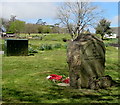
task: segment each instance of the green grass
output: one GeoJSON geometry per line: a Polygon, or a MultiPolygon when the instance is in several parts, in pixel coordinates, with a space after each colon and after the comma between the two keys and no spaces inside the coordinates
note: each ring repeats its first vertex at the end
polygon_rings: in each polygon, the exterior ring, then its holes
{"type": "MultiPolygon", "coordinates": [[[[62,39],[64,38],[69,40],[70,39],[70,35],[66,34],[46,34],[46,35],[44,38],[43,35],[41,34],[31,34],[30,36],[34,37],[34,36],[38,35],[37,36],[43,37],[43,39],[42,40],[38,38],[39,39],[36,39],[32,38],[34,39],[29,39],[29,35],[28,34],[20,34],[22,35],[18,35],[23,38],[28,38],[29,42],[29,47],[31,47],[36,50],[37,50],[43,45],[47,45],[45,44],[55,46],[58,44],[62,44],[61,45],[64,49],[67,45],[65,41],[64,43],[62,39]]],[[[0,39],[1,44],[0,45],[2,44],[2,49],[4,49],[4,40],[0,39]]]]}
{"type": "MultiPolygon", "coordinates": [[[[118,93],[118,87],[114,87],[114,86],[107,89],[92,90],[86,89],[72,89],[69,87],[62,87],[58,86],[46,79],[47,76],[54,73],[55,74],[68,76],[69,75],[68,70],[68,68],[66,60],[66,49],[64,48],[59,48],[61,49],[56,49],[44,51],[40,51],[33,56],[12,56],[6,57],[8,56],[3,56],[2,61],[3,61],[2,80],[3,102],[6,103],[118,103],[119,94],[118,93]]],[[[118,51],[116,48],[108,46],[107,48],[106,46],[106,63],[105,74],[111,75],[114,80],[119,82],[118,73],[118,51]]],[[[36,49],[41,43],[43,44],[48,42],[49,43],[53,44],[57,43],[66,44],[65,42],[62,42],[61,38],[58,38],[62,36],[55,36],[58,37],[56,41],[51,40],[52,36],[49,36],[48,40],[41,40],[43,41],[37,40],[31,40],[28,42],[34,46],[37,45],[36,49]]]]}
{"type": "Polygon", "coordinates": [[[119,73],[118,75],[120,64],[118,62],[118,50],[114,47],[108,46],[110,47],[106,47],[106,74],[107,74],[111,75],[114,80],[119,80],[119,75],[118,77],[119,73]]]}
{"type": "Polygon", "coordinates": [[[67,43],[62,41],[64,40],[62,40],[63,38],[70,39],[70,35],[66,34],[50,34],[46,35],[42,40],[37,40],[29,39],[29,42],[32,46],[37,47],[38,47],[43,44],[57,44],[58,43],[64,45],[67,43]]]}
{"type": "Polygon", "coordinates": [[[104,41],[104,43],[106,47],[110,45],[109,44],[113,43],[118,44],[118,39],[116,38],[114,39],[108,39],[104,41]]]}

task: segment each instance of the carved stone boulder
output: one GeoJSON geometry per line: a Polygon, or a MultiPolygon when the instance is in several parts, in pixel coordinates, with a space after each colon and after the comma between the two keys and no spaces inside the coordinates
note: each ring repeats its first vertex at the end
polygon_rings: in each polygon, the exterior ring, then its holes
{"type": "Polygon", "coordinates": [[[67,50],[67,60],[69,68],[70,86],[77,89],[78,88],[88,88],[89,86],[89,82],[91,78],[98,78],[104,76],[105,60],[105,48],[104,44],[101,39],[98,38],[91,34],[84,34],[79,36],[74,40],[69,42],[67,50]]]}

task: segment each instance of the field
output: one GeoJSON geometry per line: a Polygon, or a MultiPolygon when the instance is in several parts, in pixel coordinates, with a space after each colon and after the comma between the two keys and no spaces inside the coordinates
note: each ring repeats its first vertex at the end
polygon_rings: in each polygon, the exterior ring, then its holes
{"type": "MultiPolygon", "coordinates": [[[[119,94],[118,92],[118,88],[120,87],[115,87],[115,86],[105,89],[94,90],[84,89],[72,89],[69,87],[64,87],[58,86],[54,83],[46,79],[47,76],[51,74],[56,74],[68,77],[68,68],[66,60],[66,50],[67,42],[63,42],[63,38],[71,39],[68,35],[60,34],[51,34],[53,35],[48,35],[43,38],[43,40],[37,39],[29,39],[29,47],[32,47],[32,49],[37,50],[38,53],[34,53],[34,56],[8,56],[10,57],[3,55],[2,58],[2,102],[5,103],[118,103],[119,94]],[[51,49],[40,49],[41,45],[45,45],[46,44],[52,46],[52,47],[51,49]],[[53,47],[56,45],[58,47],[53,47]]],[[[120,66],[118,62],[118,50],[116,47],[110,46],[109,47],[109,43],[117,43],[117,39],[111,39],[109,40],[105,40],[106,52],[106,63],[105,74],[108,75],[112,76],[113,80],[117,81],[115,82],[120,82],[119,77],[118,71],[118,67],[120,66]]],[[[2,43],[4,43],[4,40],[2,40],[2,43]]]]}

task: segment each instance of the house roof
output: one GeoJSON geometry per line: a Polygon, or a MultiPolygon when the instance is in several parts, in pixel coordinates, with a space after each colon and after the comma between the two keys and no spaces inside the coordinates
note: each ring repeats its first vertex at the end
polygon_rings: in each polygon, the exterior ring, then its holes
{"type": "Polygon", "coordinates": [[[120,28],[120,27],[111,27],[111,29],[113,33],[118,35],[118,33],[120,33],[120,28]],[[118,31],[119,31],[119,32],[118,32],[118,31]]]}

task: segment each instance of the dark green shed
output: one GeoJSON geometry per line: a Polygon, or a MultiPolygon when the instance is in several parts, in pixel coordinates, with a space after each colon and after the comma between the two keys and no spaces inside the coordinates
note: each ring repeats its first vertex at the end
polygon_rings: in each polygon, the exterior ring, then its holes
{"type": "Polygon", "coordinates": [[[5,54],[8,56],[27,56],[28,54],[28,39],[6,39],[5,42],[5,54]]]}

